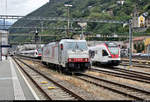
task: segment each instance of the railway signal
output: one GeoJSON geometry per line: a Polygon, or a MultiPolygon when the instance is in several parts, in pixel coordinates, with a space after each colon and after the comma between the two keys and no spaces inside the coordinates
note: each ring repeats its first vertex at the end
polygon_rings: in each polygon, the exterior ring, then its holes
{"type": "Polygon", "coordinates": [[[39,37],[38,33],[39,33],[36,29],[35,36],[35,42],[36,44],[39,39],[39,37]]]}
{"type": "Polygon", "coordinates": [[[39,33],[36,29],[35,36],[35,40],[36,48],[40,47],[38,46],[39,36],[38,33],[39,35],[39,33]]]}

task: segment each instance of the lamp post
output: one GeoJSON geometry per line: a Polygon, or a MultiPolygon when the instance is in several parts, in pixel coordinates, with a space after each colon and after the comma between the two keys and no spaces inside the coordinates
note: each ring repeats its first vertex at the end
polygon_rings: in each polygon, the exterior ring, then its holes
{"type": "Polygon", "coordinates": [[[72,7],[72,5],[66,4],[63,6],[67,7],[68,20],[68,24],[67,35],[69,38],[69,21],[70,23],[69,18],[69,7],[72,7]]]}
{"type": "Polygon", "coordinates": [[[129,20],[129,66],[132,67],[132,20],[129,20]]]}

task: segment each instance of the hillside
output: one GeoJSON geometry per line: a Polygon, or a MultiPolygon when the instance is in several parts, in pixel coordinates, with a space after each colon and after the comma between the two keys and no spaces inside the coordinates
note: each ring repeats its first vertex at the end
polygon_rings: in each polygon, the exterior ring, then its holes
{"type": "MultiPolygon", "coordinates": [[[[37,16],[44,17],[67,17],[67,8],[63,5],[66,4],[71,4],[74,6],[70,8],[70,17],[73,18],[84,18],[99,19],[112,20],[127,21],[132,17],[135,6],[135,4],[138,10],[139,14],[139,15],[144,13],[147,12],[148,12],[148,17],[150,14],[150,4],[149,0],[125,0],[125,1],[124,5],[120,5],[116,3],[116,0],[53,0],[53,2],[52,3],[48,3],[43,6],[35,11],[26,16],[27,17],[39,17],[37,16]]],[[[128,34],[128,29],[127,25],[124,29],[123,26],[120,24],[113,24],[95,23],[88,23],[87,27],[84,30],[85,33],[96,34],[100,34],[111,35],[112,33],[123,34],[128,34]]],[[[50,29],[44,29],[44,32],[41,33],[48,33],[53,35],[55,34],[59,34],[66,33],[65,30],[61,30],[51,29],[50,28],[55,27],[63,27],[67,26],[67,22],[53,21],[43,21],[43,26],[46,27],[50,27],[48,28],[50,29]]],[[[20,19],[13,25],[14,27],[17,26],[27,26],[25,27],[37,26],[41,27],[41,21],[27,21],[20,19]]],[[[34,30],[35,29],[10,29],[10,32],[13,33],[20,32],[27,33],[34,30]]],[[[76,23],[78,22],[73,22],[72,26],[74,27],[78,27],[80,26],[76,23]]],[[[74,33],[78,34],[82,33],[79,31],[74,33]]]]}

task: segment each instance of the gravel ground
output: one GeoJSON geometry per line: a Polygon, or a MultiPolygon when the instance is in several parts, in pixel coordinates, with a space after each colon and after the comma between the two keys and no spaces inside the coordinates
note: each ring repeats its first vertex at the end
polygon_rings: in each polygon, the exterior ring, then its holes
{"type": "Polygon", "coordinates": [[[144,71],[145,72],[149,72],[150,74],[150,68],[145,68],[135,67],[131,67],[135,70],[144,71]]]}
{"type": "MultiPolygon", "coordinates": [[[[21,71],[29,83],[32,88],[36,93],[36,94],[39,98],[41,100],[47,100],[43,93],[41,93],[41,91],[36,87],[35,87],[34,83],[29,79],[31,78],[27,78],[29,77],[21,70],[21,71]]],[[[20,65],[25,66],[23,64],[20,65]]]]}
{"type": "Polygon", "coordinates": [[[74,100],[75,98],[71,96],[59,87],[58,87],[50,81],[46,80],[48,79],[42,78],[44,77],[40,75],[35,72],[27,67],[23,65],[22,65],[27,72],[32,76],[35,81],[36,79],[36,81],[42,88],[43,89],[48,93],[52,100],[74,100]],[[48,89],[48,87],[54,87],[52,89],[48,89]],[[48,82],[44,84],[45,83],[42,84],[41,82],[48,82]]]}
{"type": "MultiPolygon", "coordinates": [[[[48,68],[38,67],[41,69],[39,70],[45,71],[51,75],[52,76],[56,78],[60,78],[59,79],[64,81],[62,82],[66,81],[68,84],[68,82],[71,83],[67,85],[72,85],[70,86],[74,85],[74,89],[72,88],[70,89],[77,90],[77,87],[79,91],[84,90],[86,91],[78,92],[76,92],[80,94],[81,92],[84,98],[85,97],[88,99],[92,99],[93,101],[95,99],[98,100],[96,99],[101,100],[129,100],[129,98],[126,98],[126,97],[116,93],[112,92],[109,90],[102,88],[96,86],[92,84],[88,84],[85,82],[75,78],[71,76],[68,76],[58,73],[55,71],[47,69],[48,68]],[[88,93],[93,97],[88,98],[86,97],[90,95],[86,95],[88,93]],[[93,98],[94,96],[94,99],[93,98]]],[[[41,66],[41,64],[39,65],[34,63],[34,64],[30,61],[25,61],[36,67],[38,66],[41,66]]],[[[91,72],[87,71],[86,73],[91,73],[95,74],[99,76],[100,75],[99,73],[91,72]]],[[[109,77],[105,75],[104,75],[102,76],[109,77]]]]}
{"type": "Polygon", "coordinates": [[[130,85],[141,88],[142,89],[149,90],[150,88],[150,84],[140,82],[127,79],[117,77],[109,75],[103,74],[104,73],[95,72],[87,71],[87,74],[89,74],[101,77],[111,80],[116,81],[119,83],[127,84],[130,85]]]}
{"type": "MultiPolygon", "coordinates": [[[[150,72],[150,68],[145,68],[147,67],[143,68],[145,67],[140,68],[142,67],[137,67],[133,66],[132,68],[136,70],[142,70],[140,71],[150,72]]],[[[134,63],[134,62],[133,61],[133,63],[134,63]]],[[[121,64],[121,66],[122,66],[122,65],[121,64]]],[[[146,64],[146,66],[147,66],[147,65],[146,64]]],[[[127,67],[127,66],[126,65],[126,67],[127,67]]]]}
{"type": "Polygon", "coordinates": [[[68,83],[69,82],[64,79],[68,79],[65,77],[65,75],[58,73],[55,71],[45,68],[42,68],[44,67],[37,65],[39,64],[34,64],[30,61],[24,61],[28,63],[29,63],[29,64],[34,66],[35,67],[40,68],[41,71],[47,72],[50,76],[48,76],[54,78],[52,79],[58,82],[60,84],[64,85],[70,90],[71,90],[84,98],[84,99],[89,100],[105,100],[103,98],[97,97],[90,93],[89,93],[86,91],[72,84],[68,83]],[[64,80],[60,80],[59,78],[63,78],[64,80]]]}

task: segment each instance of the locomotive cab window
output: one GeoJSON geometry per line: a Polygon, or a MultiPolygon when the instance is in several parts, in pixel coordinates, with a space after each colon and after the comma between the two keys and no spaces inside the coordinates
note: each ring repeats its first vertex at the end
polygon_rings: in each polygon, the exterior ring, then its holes
{"type": "Polygon", "coordinates": [[[102,50],[102,56],[108,56],[108,52],[107,54],[106,50],[102,50]]]}
{"type": "Polygon", "coordinates": [[[68,42],[67,45],[67,49],[72,50],[78,49],[79,50],[87,50],[88,49],[86,43],[84,42],[68,42]]]}

